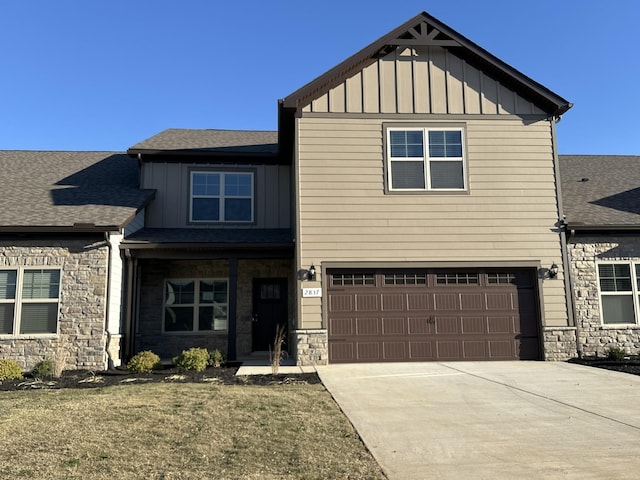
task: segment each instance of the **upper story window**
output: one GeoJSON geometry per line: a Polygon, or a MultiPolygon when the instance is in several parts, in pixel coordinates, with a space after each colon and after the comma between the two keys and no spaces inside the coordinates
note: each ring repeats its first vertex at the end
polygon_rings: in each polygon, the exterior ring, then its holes
{"type": "Polygon", "coordinates": [[[60,290],[60,269],[41,269],[19,268],[10,270],[0,270],[0,335],[11,335],[56,334],[58,327],[58,309],[60,290]]]}
{"type": "Polygon", "coordinates": [[[417,128],[413,127],[399,128],[387,128],[387,151],[388,191],[462,191],[466,189],[463,129],[444,127],[435,128],[425,127],[417,128]]]}
{"type": "Polygon", "coordinates": [[[254,216],[254,172],[213,172],[191,171],[190,222],[253,222],[254,216]]]}

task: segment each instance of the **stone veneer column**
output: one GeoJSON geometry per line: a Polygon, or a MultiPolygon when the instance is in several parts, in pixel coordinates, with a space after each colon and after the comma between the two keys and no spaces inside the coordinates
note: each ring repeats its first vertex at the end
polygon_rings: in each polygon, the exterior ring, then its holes
{"type": "Polygon", "coordinates": [[[326,329],[310,329],[306,330],[297,330],[293,332],[296,349],[296,363],[301,366],[324,365],[328,364],[328,333],[326,329]]]}

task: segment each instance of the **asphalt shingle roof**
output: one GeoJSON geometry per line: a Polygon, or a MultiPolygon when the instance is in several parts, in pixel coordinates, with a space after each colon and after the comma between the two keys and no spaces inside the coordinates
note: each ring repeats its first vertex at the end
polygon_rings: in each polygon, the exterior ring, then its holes
{"type": "Polygon", "coordinates": [[[562,194],[566,219],[569,225],[602,227],[613,226],[631,227],[636,226],[640,227],[640,156],[586,155],[559,155],[559,163],[562,194]]]}
{"type": "Polygon", "coordinates": [[[5,230],[14,227],[61,227],[65,228],[80,224],[92,225],[99,227],[124,226],[137,212],[153,198],[154,190],[139,190],[137,161],[125,154],[109,152],[20,151],[0,151],[0,226],[5,230]]]}
{"type": "Polygon", "coordinates": [[[200,151],[209,153],[232,154],[263,154],[274,155],[278,153],[278,131],[270,131],[227,130],[205,129],[168,129],[131,147],[128,152],[132,154],[149,152],[186,151],[200,151]]]}

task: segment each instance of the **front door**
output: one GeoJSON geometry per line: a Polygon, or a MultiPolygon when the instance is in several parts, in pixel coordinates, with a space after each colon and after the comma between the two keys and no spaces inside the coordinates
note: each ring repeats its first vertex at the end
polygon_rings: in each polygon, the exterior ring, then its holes
{"type": "Polygon", "coordinates": [[[267,351],[273,347],[273,342],[276,335],[276,330],[278,325],[284,326],[285,330],[285,338],[287,338],[288,331],[287,327],[288,323],[288,291],[286,278],[254,278],[253,283],[253,292],[252,343],[253,351],[267,351]]]}

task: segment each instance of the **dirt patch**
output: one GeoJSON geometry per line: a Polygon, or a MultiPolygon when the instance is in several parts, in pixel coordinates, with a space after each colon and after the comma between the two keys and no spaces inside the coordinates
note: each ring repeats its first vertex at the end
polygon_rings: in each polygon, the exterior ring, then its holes
{"type": "Polygon", "coordinates": [[[588,366],[612,370],[635,375],[640,375],[640,358],[636,356],[618,360],[613,360],[605,358],[593,357],[588,357],[580,359],[573,359],[569,360],[569,363],[575,363],[588,366]]]}
{"type": "Polygon", "coordinates": [[[233,364],[218,368],[207,368],[204,372],[180,371],[175,368],[163,368],[148,374],[133,374],[124,368],[104,371],[72,370],[63,372],[60,378],[35,378],[29,375],[19,380],[7,380],[0,383],[0,391],[7,391],[41,389],[92,388],[97,388],[118,385],[158,383],[208,383],[224,385],[259,385],[294,384],[298,383],[313,384],[321,383],[316,373],[310,373],[290,375],[281,374],[275,375],[263,375],[235,376],[240,364],[233,364]]]}

